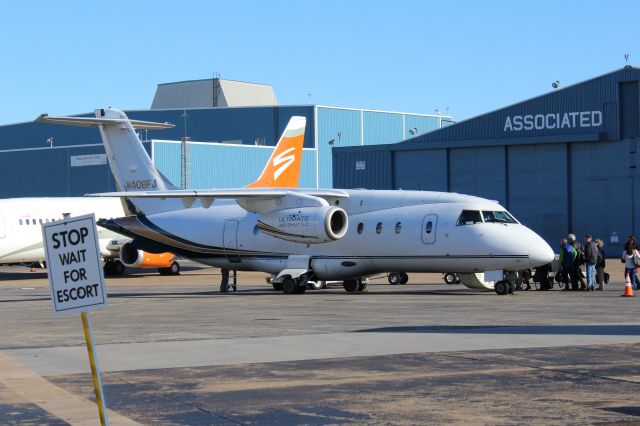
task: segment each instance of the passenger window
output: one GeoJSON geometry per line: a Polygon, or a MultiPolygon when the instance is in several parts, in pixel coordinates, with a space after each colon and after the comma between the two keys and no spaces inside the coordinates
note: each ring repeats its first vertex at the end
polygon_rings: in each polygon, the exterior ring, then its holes
{"type": "Polygon", "coordinates": [[[41,219],[39,219],[39,223],[42,224],[43,222],[43,220],[41,219]]]}
{"type": "Polygon", "coordinates": [[[23,220],[21,219],[19,219],[19,225],[23,225],[23,220]]]}
{"type": "Polygon", "coordinates": [[[432,221],[428,221],[426,224],[425,228],[425,232],[428,234],[432,233],[433,225],[432,221]]]}
{"type": "Polygon", "coordinates": [[[397,222],[395,226],[395,233],[398,234],[401,232],[402,228],[402,224],[401,222],[397,222]]]}
{"type": "Polygon", "coordinates": [[[362,222],[360,222],[357,226],[357,232],[358,234],[362,234],[364,226],[362,222]]]}
{"type": "Polygon", "coordinates": [[[478,223],[482,223],[482,219],[481,216],[480,211],[467,210],[463,210],[459,217],[457,222],[457,226],[470,225],[478,223]]]}
{"type": "Polygon", "coordinates": [[[28,219],[25,220],[27,226],[28,225],[30,224],[30,220],[28,219]]]}
{"type": "Polygon", "coordinates": [[[382,232],[382,223],[380,222],[378,222],[376,226],[376,233],[379,234],[382,232]]]}

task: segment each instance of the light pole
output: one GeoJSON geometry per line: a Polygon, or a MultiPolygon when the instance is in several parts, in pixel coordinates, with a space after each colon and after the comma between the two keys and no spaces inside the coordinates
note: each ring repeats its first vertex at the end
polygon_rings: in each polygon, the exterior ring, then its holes
{"type": "Polygon", "coordinates": [[[47,138],[46,142],[50,147],[51,148],[53,147],[54,139],[53,137],[48,137],[50,138],[47,138]]]}

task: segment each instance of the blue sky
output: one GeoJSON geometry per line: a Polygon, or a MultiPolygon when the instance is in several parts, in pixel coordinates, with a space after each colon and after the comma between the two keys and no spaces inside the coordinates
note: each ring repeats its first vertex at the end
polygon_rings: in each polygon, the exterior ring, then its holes
{"type": "Polygon", "coordinates": [[[640,64],[640,3],[633,1],[390,1],[386,2],[325,0],[316,2],[254,1],[112,1],[107,2],[27,1],[4,3],[0,21],[2,67],[0,73],[0,124],[31,120],[40,113],[63,114],[91,111],[94,107],[109,105],[124,109],[149,108],[157,83],[212,77],[214,71],[224,78],[272,84],[280,104],[318,104],[428,113],[448,110],[459,121],[551,90],[551,82],[558,80],[566,86],[625,66],[624,53],[630,54],[629,64],[640,64]]]}

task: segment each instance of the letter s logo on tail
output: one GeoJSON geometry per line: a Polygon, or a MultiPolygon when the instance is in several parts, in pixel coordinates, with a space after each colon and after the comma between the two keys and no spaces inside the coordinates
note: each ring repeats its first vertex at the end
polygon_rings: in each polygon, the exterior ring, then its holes
{"type": "Polygon", "coordinates": [[[295,160],[295,154],[290,155],[286,155],[295,150],[295,148],[291,147],[277,155],[272,161],[273,167],[276,167],[283,163],[281,166],[274,171],[274,181],[277,181],[279,177],[295,160]]]}
{"type": "Polygon", "coordinates": [[[273,152],[259,178],[255,182],[245,187],[264,188],[294,188],[298,187],[299,176],[303,149],[306,121],[305,117],[294,116],[290,120],[273,152]]]}

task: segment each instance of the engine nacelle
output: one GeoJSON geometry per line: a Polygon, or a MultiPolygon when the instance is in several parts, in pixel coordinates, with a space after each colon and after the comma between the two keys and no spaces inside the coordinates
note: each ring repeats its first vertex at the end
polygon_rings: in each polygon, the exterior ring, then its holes
{"type": "Polygon", "coordinates": [[[277,238],[289,241],[305,243],[324,243],[340,239],[346,234],[348,227],[348,216],[342,208],[325,205],[325,206],[293,208],[280,210],[261,214],[257,223],[258,230],[277,238]]]}
{"type": "Polygon", "coordinates": [[[123,264],[128,267],[141,268],[167,268],[171,266],[175,260],[176,256],[173,254],[168,252],[155,254],[156,253],[149,253],[135,248],[133,244],[130,241],[123,244],[120,249],[120,259],[123,264]]]}

